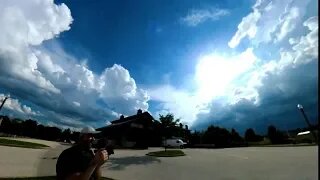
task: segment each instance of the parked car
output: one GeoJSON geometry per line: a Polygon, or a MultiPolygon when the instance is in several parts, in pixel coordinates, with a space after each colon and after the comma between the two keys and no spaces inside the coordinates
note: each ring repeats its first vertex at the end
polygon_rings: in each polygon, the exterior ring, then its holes
{"type": "Polygon", "coordinates": [[[181,148],[181,149],[185,147],[187,143],[184,142],[180,139],[166,139],[163,143],[164,146],[167,147],[177,147],[181,148]]]}

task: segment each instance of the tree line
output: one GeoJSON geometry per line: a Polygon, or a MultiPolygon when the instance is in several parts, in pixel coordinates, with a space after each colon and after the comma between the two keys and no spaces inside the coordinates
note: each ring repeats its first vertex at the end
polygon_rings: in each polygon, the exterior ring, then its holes
{"type": "MultiPolygon", "coordinates": [[[[175,119],[173,114],[169,114],[165,115],[159,115],[159,122],[156,124],[159,125],[155,129],[161,137],[167,138],[176,137],[182,137],[182,139],[188,142],[189,146],[196,147],[238,147],[247,146],[250,144],[257,144],[260,142],[267,144],[283,144],[296,143],[295,136],[300,132],[309,130],[311,129],[307,128],[298,128],[293,130],[287,131],[282,131],[278,129],[273,125],[269,125],[267,128],[267,134],[263,135],[258,134],[251,128],[246,129],[243,137],[233,128],[229,131],[228,129],[221,127],[210,125],[205,130],[201,131],[195,131],[191,132],[185,124],[185,127],[180,123],[180,119],[175,119]]],[[[311,130],[318,130],[318,125],[312,125],[311,130]]]]}
{"type": "Polygon", "coordinates": [[[14,135],[18,136],[35,138],[40,139],[55,141],[63,141],[65,140],[70,142],[71,140],[76,141],[79,135],[79,132],[73,132],[69,129],[67,129],[63,130],[57,127],[53,127],[47,126],[37,123],[37,121],[30,119],[25,120],[17,119],[18,118],[11,119],[7,116],[0,116],[2,120],[0,127],[0,133],[3,133],[3,135],[14,135]]]}
{"type": "MultiPolygon", "coordinates": [[[[289,133],[278,130],[274,125],[270,125],[267,130],[267,134],[263,136],[256,133],[252,128],[248,128],[245,132],[243,137],[234,129],[229,130],[225,128],[211,125],[202,131],[190,131],[187,125],[183,125],[180,121],[180,119],[175,119],[173,114],[169,113],[165,115],[159,115],[159,120],[153,122],[150,135],[147,138],[150,146],[157,146],[161,145],[164,139],[176,137],[181,139],[188,143],[189,146],[194,147],[212,147],[209,145],[214,145],[214,147],[233,147],[246,146],[250,143],[255,142],[260,142],[265,140],[269,140],[271,144],[275,144],[292,143],[292,139],[290,138],[289,133]]],[[[0,133],[15,135],[54,141],[77,141],[79,136],[79,132],[73,131],[66,129],[63,130],[57,127],[51,127],[42,125],[31,119],[24,120],[18,119],[11,119],[6,116],[0,116],[2,120],[0,127],[0,133]]],[[[302,129],[298,128],[289,132],[296,134],[299,132],[307,130],[306,128],[302,129]]],[[[313,126],[313,129],[317,129],[318,126],[313,126]]]]}

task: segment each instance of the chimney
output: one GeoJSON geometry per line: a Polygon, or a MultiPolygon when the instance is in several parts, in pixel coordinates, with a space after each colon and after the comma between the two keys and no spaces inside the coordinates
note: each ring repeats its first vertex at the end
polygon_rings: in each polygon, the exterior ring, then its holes
{"type": "Polygon", "coordinates": [[[137,114],[138,115],[142,114],[142,110],[140,109],[138,109],[137,114]]]}

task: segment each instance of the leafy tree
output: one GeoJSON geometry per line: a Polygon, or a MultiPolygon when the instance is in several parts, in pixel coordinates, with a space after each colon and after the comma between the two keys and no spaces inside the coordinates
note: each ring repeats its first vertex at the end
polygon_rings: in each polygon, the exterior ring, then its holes
{"type": "Polygon", "coordinates": [[[5,116],[0,116],[3,119],[0,128],[0,132],[2,132],[8,134],[22,136],[27,136],[29,137],[42,139],[49,140],[56,140],[60,138],[62,134],[61,129],[60,129],[56,127],[47,127],[42,125],[38,125],[37,121],[29,119],[24,121],[20,119],[14,118],[16,119],[10,119],[9,117],[5,116]]]}
{"type": "Polygon", "coordinates": [[[179,128],[182,129],[183,128],[183,124],[181,123],[179,123],[179,128]]]}
{"type": "Polygon", "coordinates": [[[231,144],[231,135],[229,131],[227,129],[213,126],[212,125],[207,128],[208,129],[204,132],[203,137],[203,143],[208,144],[213,144],[217,147],[229,147],[231,144]]]}
{"type": "Polygon", "coordinates": [[[260,135],[256,134],[252,128],[250,128],[246,130],[245,134],[245,138],[246,142],[255,142],[262,141],[264,137],[260,135]]]}
{"type": "Polygon", "coordinates": [[[203,143],[202,142],[201,139],[203,135],[202,134],[202,133],[198,131],[193,131],[195,132],[191,133],[190,142],[192,145],[199,144],[203,143]]]}
{"type": "Polygon", "coordinates": [[[162,134],[165,138],[169,138],[175,135],[175,130],[177,130],[177,125],[180,121],[180,119],[175,119],[173,114],[169,113],[166,115],[165,116],[160,114],[159,116],[160,116],[159,118],[161,125],[160,124],[161,128],[162,134]]]}
{"type": "Polygon", "coordinates": [[[46,137],[46,135],[45,126],[41,124],[40,123],[37,127],[37,131],[38,129],[37,133],[37,137],[41,139],[45,139],[46,137]]]}
{"type": "Polygon", "coordinates": [[[27,120],[22,122],[22,126],[24,134],[23,135],[30,137],[35,138],[37,133],[37,125],[38,125],[36,121],[29,119],[27,120]]]}
{"type": "Polygon", "coordinates": [[[231,131],[231,136],[232,146],[243,146],[245,145],[244,140],[235,129],[232,128],[231,131]]]}
{"type": "Polygon", "coordinates": [[[2,122],[0,128],[0,132],[9,133],[10,133],[11,129],[11,122],[8,116],[1,116],[2,120],[2,122]]]}
{"type": "Polygon", "coordinates": [[[277,130],[275,126],[271,125],[268,127],[268,137],[272,143],[274,143],[278,140],[275,139],[277,139],[276,135],[277,137],[277,130]]]}
{"type": "Polygon", "coordinates": [[[175,127],[180,121],[180,119],[174,119],[174,115],[172,113],[168,113],[168,114],[164,116],[164,115],[159,114],[159,119],[161,123],[162,126],[165,127],[175,127]]]}
{"type": "Polygon", "coordinates": [[[256,141],[256,135],[253,129],[251,128],[250,128],[246,130],[245,135],[245,140],[248,142],[252,142],[256,141]]]}
{"type": "Polygon", "coordinates": [[[67,140],[65,141],[70,142],[71,138],[71,131],[68,127],[68,129],[66,129],[62,132],[62,136],[61,139],[63,140],[67,140]]]}
{"type": "Polygon", "coordinates": [[[275,126],[271,125],[268,128],[268,138],[270,139],[271,143],[276,144],[284,143],[286,138],[283,133],[277,130],[275,126]]]}

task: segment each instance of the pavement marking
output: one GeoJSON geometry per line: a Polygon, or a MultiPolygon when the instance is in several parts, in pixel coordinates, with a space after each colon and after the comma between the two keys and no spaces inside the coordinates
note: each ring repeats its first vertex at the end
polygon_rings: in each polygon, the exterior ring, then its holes
{"type": "Polygon", "coordinates": [[[245,156],[233,155],[227,155],[229,156],[236,157],[242,159],[249,159],[249,158],[245,156]]]}
{"type": "Polygon", "coordinates": [[[281,150],[277,150],[263,149],[264,150],[260,149],[248,149],[245,151],[248,151],[251,152],[249,151],[254,152],[259,152],[259,151],[264,153],[267,152],[285,152],[281,150]]]}

